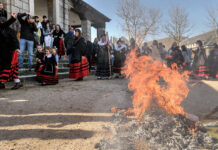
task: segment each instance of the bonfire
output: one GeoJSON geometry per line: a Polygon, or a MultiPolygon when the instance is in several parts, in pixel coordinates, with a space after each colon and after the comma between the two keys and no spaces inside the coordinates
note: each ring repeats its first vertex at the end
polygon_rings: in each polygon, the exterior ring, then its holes
{"type": "Polygon", "coordinates": [[[176,65],[174,65],[170,68],[162,62],[158,60],[155,60],[148,56],[142,56],[138,57],[137,49],[133,49],[127,57],[125,67],[123,71],[129,81],[128,88],[134,92],[132,99],[133,107],[127,110],[112,108],[112,112],[114,112],[114,119],[116,135],[110,139],[104,139],[95,146],[101,150],[133,150],[131,149],[142,150],[150,149],[159,150],[167,150],[171,149],[180,150],[186,149],[188,150],[211,149],[213,150],[218,149],[218,141],[207,134],[207,131],[199,121],[194,120],[190,120],[190,116],[185,112],[181,104],[188,95],[189,91],[188,85],[189,77],[189,72],[180,72],[176,65]],[[129,115],[133,115],[135,119],[130,119],[129,115]]]}

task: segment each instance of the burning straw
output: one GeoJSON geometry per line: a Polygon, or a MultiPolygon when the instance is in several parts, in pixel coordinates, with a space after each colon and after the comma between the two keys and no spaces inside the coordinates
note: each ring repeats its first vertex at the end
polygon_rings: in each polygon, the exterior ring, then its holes
{"type": "Polygon", "coordinates": [[[149,56],[145,56],[137,57],[137,47],[131,51],[126,60],[125,65],[123,72],[129,80],[129,84],[128,86],[130,90],[134,91],[133,100],[133,109],[129,109],[128,112],[133,113],[136,117],[141,118],[143,117],[147,109],[154,104],[163,109],[167,112],[171,114],[177,114],[186,115],[182,106],[181,105],[182,101],[186,98],[189,92],[188,88],[187,83],[189,79],[188,74],[190,73],[186,72],[180,73],[175,65],[172,66],[173,69],[169,68],[161,62],[153,59],[149,56]]]}

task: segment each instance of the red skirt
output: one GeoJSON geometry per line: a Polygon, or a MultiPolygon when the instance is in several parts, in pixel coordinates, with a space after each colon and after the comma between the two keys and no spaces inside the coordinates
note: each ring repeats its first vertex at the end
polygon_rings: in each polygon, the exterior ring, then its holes
{"type": "Polygon", "coordinates": [[[88,61],[86,57],[85,57],[80,61],[82,62],[70,64],[70,69],[69,78],[77,79],[82,78],[89,75],[90,74],[89,69],[89,65],[88,61]]]}
{"type": "Polygon", "coordinates": [[[59,54],[57,55],[65,55],[64,41],[61,39],[59,41],[59,48],[57,53],[59,54]]]}
{"type": "Polygon", "coordinates": [[[208,77],[209,76],[209,72],[206,66],[202,65],[200,66],[194,71],[193,75],[199,77],[208,77]]]}
{"type": "Polygon", "coordinates": [[[17,51],[14,51],[12,55],[12,59],[10,67],[2,70],[1,72],[0,70],[0,82],[3,82],[4,83],[12,81],[13,79],[17,79],[18,77],[18,55],[17,51]]]}
{"type": "Polygon", "coordinates": [[[58,72],[57,74],[58,70],[57,68],[55,68],[56,70],[55,71],[55,75],[51,75],[43,74],[41,72],[44,67],[44,65],[43,65],[41,66],[40,66],[39,70],[37,72],[37,81],[42,82],[40,83],[45,83],[49,85],[53,85],[58,84],[58,72]]]}

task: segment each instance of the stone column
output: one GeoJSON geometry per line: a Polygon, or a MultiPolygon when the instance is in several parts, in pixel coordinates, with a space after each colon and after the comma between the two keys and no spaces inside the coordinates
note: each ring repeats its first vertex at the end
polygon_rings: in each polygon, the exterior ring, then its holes
{"type": "Polygon", "coordinates": [[[34,0],[29,0],[29,5],[30,13],[31,15],[35,15],[34,4],[34,0]]]}
{"type": "Polygon", "coordinates": [[[53,0],[53,20],[55,24],[60,24],[60,3],[59,5],[60,1],[59,3],[60,0],[53,0]]]}
{"type": "Polygon", "coordinates": [[[105,27],[98,27],[97,30],[97,36],[99,40],[104,33],[105,35],[105,27]]]}
{"type": "Polygon", "coordinates": [[[87,20],[82,20],[81,23],[83,36],[85,39],[88,35],[89,39],[91,39],[91,21],[87,20]]]}

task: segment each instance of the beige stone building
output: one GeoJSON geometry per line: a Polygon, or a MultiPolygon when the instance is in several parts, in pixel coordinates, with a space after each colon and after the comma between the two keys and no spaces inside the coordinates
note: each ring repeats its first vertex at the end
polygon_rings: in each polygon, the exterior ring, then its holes
{"type": "MultiPolygon", "coordinates": [[[[83,33],[83,36],[86,37],[86,36],[91,37],[91,27],[93,27],[97,29],[97,34],[99,38],[101,34],[105,32],[106,23],[111,21],[110,20],[110,19],[88,4],[82,0],[0,0],[2,2],[3,2],[8,13],[14,12],[18,13],[19,12],[24,12],[29,13],[33,15],[39,16],[41,19],[43,15],[44,15],[48,16],[49,20],[54,24],[58,24],[62,27],[64,31],[68,31],[68,29],[69,25],[73,25],[76,28],[81,28],[83,33]]],[[[19,25],[18,23],[14,25],[14,29],[19,29],[19,25]]]]}

